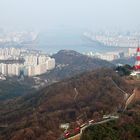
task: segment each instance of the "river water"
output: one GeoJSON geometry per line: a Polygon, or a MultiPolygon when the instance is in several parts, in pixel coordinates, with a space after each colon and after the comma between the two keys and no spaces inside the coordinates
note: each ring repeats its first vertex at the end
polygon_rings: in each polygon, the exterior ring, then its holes
{"type": "Polygon", "coordinates": [[[47,53],[55,53],[59,51],[60,50],[66,49],[69,50],[74,50],[81,53],[90,52],[90,51],[94,52],[98,52],[102,53],[105,52],[109,52],[116,51],[116,52],[120,51],[120,52],[128,50],[126,48],[110,47],[105,46],[97,42],[92,42],[94,41],[89,40],[83,36],[83,32],[64,31],[59,30],[60,31],[50,31],[42,33],[39,35],[37,49],[45,51],[47,53]]]}

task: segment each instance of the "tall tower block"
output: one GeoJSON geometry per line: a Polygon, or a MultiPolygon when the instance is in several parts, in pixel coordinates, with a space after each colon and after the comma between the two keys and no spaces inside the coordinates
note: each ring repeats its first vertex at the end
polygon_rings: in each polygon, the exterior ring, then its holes
{"type": "Polygon", "coordinates": [[[135,70],[136,70],[140,71],[140,47],[138,47],[137,50],[136,60],[135,65],[135,70]]]}

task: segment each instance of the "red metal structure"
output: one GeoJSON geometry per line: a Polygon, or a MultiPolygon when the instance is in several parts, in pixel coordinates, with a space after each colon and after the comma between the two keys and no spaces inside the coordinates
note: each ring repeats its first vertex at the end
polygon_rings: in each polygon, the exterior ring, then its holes
{"type": "Polygon", "coordinates": [[[140,47],[138,47],[137,50],[136,60],[134,68],[136,70],[140,70],[140,47]]]}
{"type": "Polygon", "coordinates": [[[64,133],[64,138],[66,139],[70,137],[70,132],[68,131],[64,133]]]}

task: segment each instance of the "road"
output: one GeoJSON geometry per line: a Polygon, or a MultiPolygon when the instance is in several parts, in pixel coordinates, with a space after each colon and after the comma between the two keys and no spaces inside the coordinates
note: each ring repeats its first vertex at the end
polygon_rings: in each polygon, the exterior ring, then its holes
{"type": "Polygon", "coordinates": [[[110,121],[118,119],[119,118],[112,118],[108,119],[98,122],[91,124],[87,124],[85,127],[81,128],[81,129],[80,133],[74,136],[67,139],[68,140],[78,140],[81,136],[84,130],[89,127],[91,126],[98,125],[109,122],[110,121]]]}
{"type": "Polygon", "coordinates": [[[136,95],[136,87],[131,95],[130,95],[125,104],[125,106],[124,110],[126,110],[129,104],[132,102],[136,95]]]}

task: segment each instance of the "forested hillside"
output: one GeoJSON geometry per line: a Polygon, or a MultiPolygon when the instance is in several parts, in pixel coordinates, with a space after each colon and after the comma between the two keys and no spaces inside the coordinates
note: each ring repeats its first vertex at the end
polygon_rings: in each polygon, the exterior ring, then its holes
{"type": "Polygon", "coordinates": [[[124,80],[111,70],[107,69],[98,70],[86,73],[70,78],[71,79],[66,79],[61,82],[48,86],[38,92],[26,95],[26,96],[0,104],[0,125],[8,124],[8,127],[1,129],[0,134],[2,139],[7,138],[5,139],[20,140],[27,139],[29,138],[35,140],[42,140],[46,139],[53,140],[57,139],[62,133],[62,132],[59,128],[60,123],[75,122],[77,117],[81,114],[82,111],[86,112],[88,119],[93,118],[98,120],[98,116],[108,113],[116,112],[120,106],[123,106],[124,102],[124,97],[122,93],[115,86],[110,79],[111,78],[124,90],[131,93],[133,87],[129,86],[124,80]],[[75,94],[74,89],[76,87],[79,93],[76,105],[74,99],[75,94]],[[78,106],[80,105],[81,111],[79,110],[78,106]]]}

